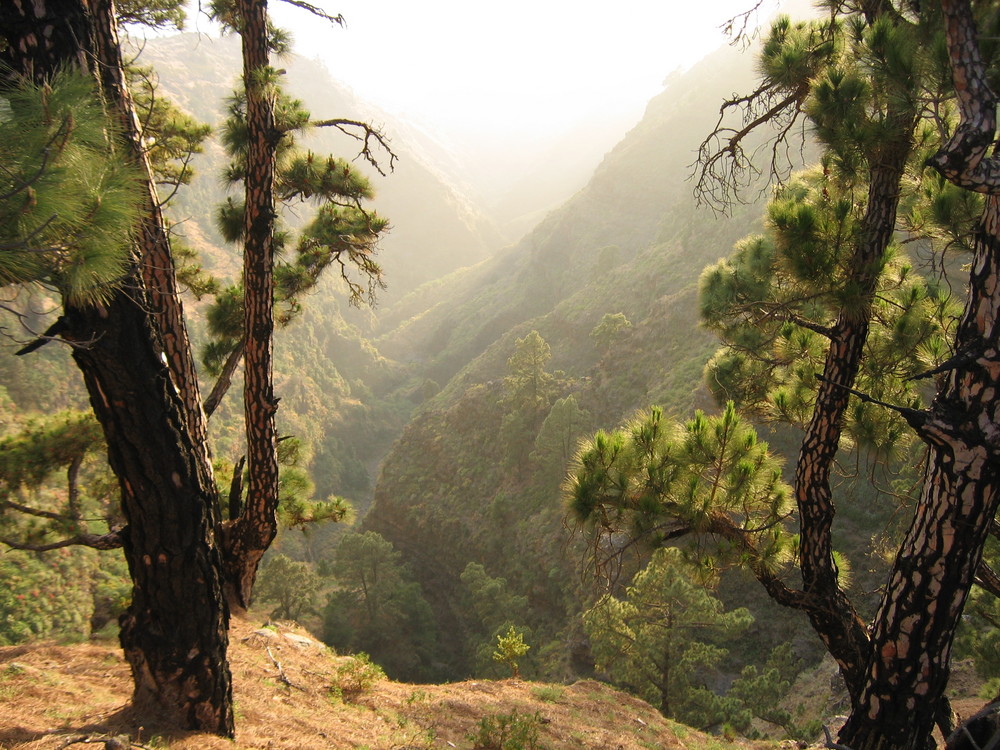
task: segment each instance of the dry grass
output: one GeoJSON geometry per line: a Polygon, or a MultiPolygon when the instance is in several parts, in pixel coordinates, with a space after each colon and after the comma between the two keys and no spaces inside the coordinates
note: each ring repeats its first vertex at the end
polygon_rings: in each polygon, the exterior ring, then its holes
{"type": "Polygon", "coordinates": [[[539,744],[549,750],[654,750],[676,748],[718,749],[736,747],[666,720],[646,703],[591,680],[565,686],[516,681],[474,681],[441,685],[412,685],[380,680],[363,694],[342,701],[329,688],[338,682],[337,668],[353,663],[349,657],[338,657],[294,628],[279,627],[276,633],[257,629],[239,620],[232,626],[230,656],[234,677],[237,735],[235,742],[204,734],[166,732],[156,728],[152,718],[137,715],[129,705],[129,671],[114,643],[97,643],[63,646],[46,643],[0,649],[0,748],[22,750],[61,750],[124,735],[135,745],[176,750],[305,750],[333,748],[367,748],[371,750],[468,749],[474,745],[469,738],[484,716],[501,714],[538,715],[541,722],[539,744]]]}

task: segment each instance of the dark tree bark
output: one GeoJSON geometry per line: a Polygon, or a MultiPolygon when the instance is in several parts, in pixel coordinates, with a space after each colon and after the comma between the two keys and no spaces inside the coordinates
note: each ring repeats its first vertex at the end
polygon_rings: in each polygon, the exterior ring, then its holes
{"type": "MultiPolygon", "coordinates": [[[[190,384],[175,366],[185,357],[186,336],[179,304],[166,277],[173,277],[161,217],[148,213],[123,284],[105,305],[86,307],[66,305],[64,338],[74,345],[74,358],[83,374],[93,408],[106,436],[110,463],[119,480],[126,526],[120,533],[133,582],[132,603],[121,619],[121,642],[134,677],[134,701],[138,707],[155,707],[171,723],[230,736],[233,732],[231,680],[226,658],[229,612],[222,594],[221,562],[216,540],[216,492],[203,437],[192,414],[190,384]],[[171,336],[163,337],[161,326],[171,329],[171,336]],[[162,311],[174,307],[174,318],[162,311]]],[[[123,123],[122,153],[148,169],[128,122],[135,122],[119,59],[112,4],[107,0],[20,0],[0,4],[0,29],[7,44],[1,55],[10,70],[40,82],[61,66],[90,64],[111,112],[123,123]]],[[[147,173],[149,209],[156,205],[155,192],[147,173]]]]}
{"type": "Polygon", "coordinates": [[[266,0],[239,0],[239,21],[242,40],[248,145],[247,153],[244,231],[244,288],[245,292],[244,405],[246,427],[248,480],[246,501],[241,516],[226,530],[226,574],[229,599],[235,606],[248,607],[259,561],[277,533],[278,473],[274,416],[278,405],[273,393],[272,363],[274,264],[273,240],[275,219],[274,205],[275,151],[281,135],[276,129],[274,119],[275,90],[269,65],[266,0]]]}
{"type": "Polygon", "coordinates": [[[864,682],[863,667],[868,644],[867,628],[838,582],[838,572],[833,555],[832,529],[835,513],[830,478],[840,441],[844,414],[862,359],[870,325],[870,310],[883,258],[894,231],[900,191],[899,185],[911,148],[911,136],[915,115],[909,112],[891,114],[898,138],[876,150],[869,160],[871,164],[868,197],[860,235],[849,266],[854,272],[847,282],[857,287],[860,306],[842,309],[833,330],[812,416],[803,440],[797,462],[794,487],[800,522],[800,564],[804,590],[811,605],[805,610],[815,630],[840,667],[850,694],[856,697],[864,682]]]}
{"type": "Polygon", "coordinates": [[[995,137],[997,99],[987,84],[968,0],[942,0],[950,56],[962,120],[955,135],[931,162],[954,184],[988,194],[984,212],[974,236],[974,253],[965,312],[956,334],[956,351],[967,354],[948,372],[924,421],[916,426],[930,450],[922,495],[909,530],[898,553],[873,628],[865,688],[839,738],[856,750],[883,748],[919,750],[931,744],[931,733],[948,679],[950,648],[1000,500],[1000,349],[1000,162],[985,156],[995,137]]]}
{"type": "MultiPolygon", "coordinates": [[[[134,703],[141,708],[154,707],[165,712],[170,723],[231,736],[233,732],[231,681],[227,658],[229,616],[221,587],[221,562],[215,539],[213,516],[215,492],[211,477],[199,459],[200,452],[187,431],[183,404],[153,336],[150,319],[142,312],[141,303],[121,293],[105,307],[97,309],[68,308],[73,335],[89,343],[74,350],[74,357],[84,376],[94,410],[105,432],[109,461],[119,480],[126,526],[120,533],[133,584],[131,605],[121,619],[120,641],[134,676],[134,703]]],[[[141,288],[137,274],[131,278],[141,288]]]]}
{"type": "MultiPolygon", "coordinates": [[[[151,313],[155,317],[164,353],[178,392],[181,396],[188,427],[198,448],[206,453],[204,460],[209,466],[206,418],[203,411],[196,368],[177,285],[175,268],[168,238],[167,226],[157,194],[155,181],[151,178],[144,181],[143,218],[136,235],[141,271],[151,313]]],[[[95,55],[103,93],[122,130],[122,143],[128,157],[147,175],[152,175],[147,153],[142,144],[142,134],[125,74],[112,0],[90,0],[95,20],[95,55]]]]}

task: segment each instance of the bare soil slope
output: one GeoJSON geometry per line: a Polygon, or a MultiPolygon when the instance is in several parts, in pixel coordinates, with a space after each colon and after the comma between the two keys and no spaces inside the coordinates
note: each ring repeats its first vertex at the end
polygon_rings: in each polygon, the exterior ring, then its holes
{"type": "Polygon", "coordinates": [[[666,720],[646,703],[594,681],[581,681],[569,686],[537,684],[515,680],[466,682],[442,685],[401,684],[382,679],[355,696],[342,675],[357,663],[349,657],[339,657],[295,628],[260,629],[246,621],[235,621],[230,638],[238,733],[235,743],[209,735],[168,733],[156,725],[155,717],[140,714],[129,704],[130,680],[128,669],[114,643],[66,645],[46,643],[0,648],[0,749],[53,750],[90,744],[121,749],[136,746],[177,750],[307,750],[325,748],[367,748],[371,750],[470,749],[483,716],[538,716],[538,746],[549,749],[640,750],[737,747],[666,720]],[[347,690],[343,700],[332,687],[341,685],[347,690]]]}

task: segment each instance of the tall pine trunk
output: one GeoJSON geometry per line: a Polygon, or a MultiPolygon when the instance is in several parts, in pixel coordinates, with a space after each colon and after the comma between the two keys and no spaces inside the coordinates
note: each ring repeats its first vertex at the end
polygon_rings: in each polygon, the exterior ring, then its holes
{"type": "Polygon", "coordinates": [[[123,283],[106,304],[87,307],[65,306],[65,339],[70,342],[107,442],[109,461],[118,478],[126,527],[120,533],[133,582],[132,602],[121,620],[121,642],[134,679],[134,702],[140,709],[153,708],[170,723],[229,736],[233,734],[231,678],[226,658],[229,614],[222,592],[221,561],[216,541],[217,496],[202,432],[191,409],[198,400],[182,360],[190,357],[179,301],[167,279],[172,275],[162,218],[155,212],[156,194],[133,127],[135,116],[124,83],[112,5],[109,0],[26,0],[0,3],[0,29],[7,46],[0,54],[10,70],[40,83],[62,66],[91,67],[112,114],[123,124],[120,158],[133,160],[146,169],[147,215],[123,283]]]}
{"type": "Polygon", "coordinates": [[[830,480],[833,465],[840,443],[844,414],[861,362],[869,330],[870,310],[885,253],[894,232],[900,191],[899,186],[910,151],[911,117],[900,117],[897,140],[877,150],[870,173],[867,205],[850,265],[854,272],[849,282],[857,288],[858,307],[842,309],[834,327],[811,419],[804,436],[797,462],[794,487],[800,522],[800,563],[804,591],[812,605],[805,610],[815,630],[839,665],[850,693],[857,696],[863,682],[863,664],[868,642],[867,629],[839,584],[833,553],[832,531],[835,513],[830,480]]]}
{"type": "Polygon", "coordinates": [[[272,360],[274,272],[274,188],[276,147],[281,137],[274,120],[275,88],[269,63],[266,0],[239,0],[239,20],[242,42],[248,147],[247,152],[244,227],[244,256],[243,273],[245,300],[244,339],[244,407],[246,428],[248,481],[246,502],[239,518],[226,531],[226,574],[229,600],[235,607],[248,608],[259,563],[277,532],[278,476],[275,423],[277,403],[273,393],[272,360]]]}

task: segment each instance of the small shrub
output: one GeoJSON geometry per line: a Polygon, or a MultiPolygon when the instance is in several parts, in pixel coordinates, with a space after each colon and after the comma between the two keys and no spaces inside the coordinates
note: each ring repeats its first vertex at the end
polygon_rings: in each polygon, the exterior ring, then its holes
{"type": "Polygon", "coordinates": [[[518,659],[526,654],[530,647],[524,643],[522,634],[511,625],[505,635],[497,635],[497,647],[493,654],[493,660],[505,664],[511,669],[513,678],[520,678],[518,659]]]}
{"type": "Polygon", "coordinates": [[[562,687],[556,686],[541,686],[531,690],[534,697],[543,702],[552,703],[559,701],[563,697],[564,691],[562,687]]]}
{"type": "Polygon", "coordinates": [[[356,655],[336,669],[333,683],[330,688],[330,692],[333,697],[346,701],[354,700],[371,689],[376,682],[386,678],[385,673],[380,666],[372,662],[369,656],[363,652],[356,655]]]}
{"type": "Polygon", "coordinates": [[[539,713],[529,714],[519,714],[516,710],[509,714],[496,714],[483,717],[480,721],[476,731],[466,737],[473,743],[473,750],[545,750],[544,746],[537,741],[542,720],[539,713]]]}
{"type": "Polygon", "coordinates": [[[411,705],[418,703],[422,703],[429,700],[429,695],[424,691],[416,688],[406,699],[406,704],[411,705]]]}

